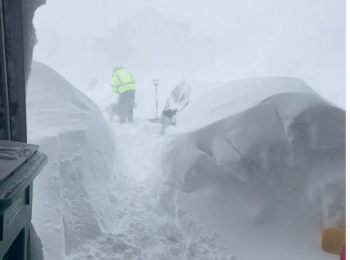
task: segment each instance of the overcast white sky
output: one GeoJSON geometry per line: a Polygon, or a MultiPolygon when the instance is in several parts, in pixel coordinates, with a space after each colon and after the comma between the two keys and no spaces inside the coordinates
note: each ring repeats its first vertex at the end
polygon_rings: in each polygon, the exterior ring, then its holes
{"type": "Polygon", "coordinates": [[[57,24],[57,20],[74,21],[74,25],[85,26],[92,26],[96,28],[107,29],[147,7],[153,8],[174,21],[187,22],[192,25],[194,33],[212,37],[234,36],[228,35],[238,31],[257,30],[263,29],[272,32],[281,30],[285,30],[302,28],[307,29],[326,29],[323,33],[327,33],[332,29],[335,33],[342,32],[335,37],[343,36],[345,27],[345,0],[339,0],[226,0],[121,0],[102,0],[98,1],[92,0],[48,0],[46,5],[38,11],[38,22],[43,22],[47,25],[57,24]]]}
{"type": "Polygon", "coordinates": [[[280,68],[290,71],[296,66],[302,70],[313,83],[337,81],[332,87],[338,89],[337,93],[331,95],[343,95],[345,88],[345,0],[146,0],[47,0],[47,5],[40,8],[35,18],[39,41],[45,37],[46,32],[54,30],[66,35],[84,33],[93,36],[109,34],[111,28],[115,26],[120,22],[136,14],[147,7],[151,7],[172,21],[189,23],[191,27],[191,35],[209,38],[232,47],[232,53],[226,53],[234,57],[241,56],[246,57],[258,66],[267,67],[272,68],[263,73],[270,75],[283,73],[280,68]],[[323,77],[329,71],[328,79],[316,80],[318,74],[323,77]]]}

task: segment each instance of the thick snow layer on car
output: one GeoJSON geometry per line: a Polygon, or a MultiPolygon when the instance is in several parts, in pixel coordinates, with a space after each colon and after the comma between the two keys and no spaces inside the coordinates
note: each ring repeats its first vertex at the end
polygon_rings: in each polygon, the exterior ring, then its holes
{"type": "Polygon", "coordinates": [[[320,248],[321,231],[328,226],[345,226],[345,111],[328,102],[315,93],[308,85],[299,79],[289,78],[257,78],[231,82],[202,97],[185,108],[178,118],[178,127],[171,129],[163,147],[162,170],[168,177],[167,183],[183,192],[180,196],[180,205],[203,224],[218,232],[234,252],[245,259],[338,259],[323,252],[320,248]]]}
{"type": "Polygon", "coordinates": [[[112,134],[99,109],[95,104],[71,85],[55,71],[40,63],[34,62],[27,93],[29,142],[40,145],[40,150],[49,156],[49,163],[35,181],[33,220],[44,247],[45,259],[63,260],[76,247],[108,230],[116,218],[116,203],[111,189],[116,177],[115,150],[112,134]]]}

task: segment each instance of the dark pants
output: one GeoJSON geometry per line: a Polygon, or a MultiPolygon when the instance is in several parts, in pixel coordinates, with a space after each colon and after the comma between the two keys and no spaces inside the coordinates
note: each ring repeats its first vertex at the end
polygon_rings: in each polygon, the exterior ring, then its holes
{"type": "Polygon", "coordinates": [[[127,118],[128,120],[128,122],[132,123],[133,121],[133,112],[135,97],[135,90],[129,90],[120,94],[118,98],[118,114],[120,119],[120,123],[125,123],[126,121],[127,118]]]}

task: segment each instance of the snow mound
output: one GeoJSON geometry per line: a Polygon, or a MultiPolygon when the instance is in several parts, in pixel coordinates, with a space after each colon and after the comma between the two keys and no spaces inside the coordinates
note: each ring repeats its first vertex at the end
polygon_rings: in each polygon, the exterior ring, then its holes
{"type": "Polygon", "coordinates": [[[306,83],[301,80],[293,78],[274,77],[276,78],[255,78],[247,80],[238,80],[233,82],[212,82],[210,87],[206,82],[191,82],[191,88],[194,92],[192,96],[193,101],[189,108],[184,112],[182,117],[177,120],[182,121],[182,125],[198,127],[202,127],[220,119],[236,114],[253,107],[257,105],[264,100],[274,95],[285,93],[295,93],[316,94],[306,83]]]}
{"type": "Polygon", "coordinates": [[[39,144],[41,151],[49,155],[49,162],[35,182],[33,220],[39,235],[43,242],[45,258],[61,260],[65,259],[75,247],[79,246],[87,241],[100,235],[110,227],[114,221],[116,215],[115,206],[116,202],[111,187],[115,181],[116,167],[114,142],[110,131],[98,107],[56,72],[44,64],[33,62],[32,71],[29,81],[27,94],[29,142],[39,144]]]}
{"type": "Polygon", "coordinates": [[[322,252],[319,246],[321,231],[326,226],[345,226],[345,111],[324,100],[301,80],[292,78],[258,78],[232,82],[204,96],[184,109],[178,118],[178,129],[174,128],[163,145],[162,170],[169,177],[166,183],[182,191],[182,206],[200,221],[217,231],[237,254],[248,259],[295,259],[335,259],[322,252]]]}

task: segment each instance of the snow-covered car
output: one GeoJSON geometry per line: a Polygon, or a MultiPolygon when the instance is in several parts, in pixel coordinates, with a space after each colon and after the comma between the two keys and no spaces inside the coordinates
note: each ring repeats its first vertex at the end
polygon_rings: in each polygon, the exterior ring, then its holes
{"type": "Polygon", "coordinates": [[[177,117],[177,126],[169,130],[163,147],[162,170],[168,176],[167,183],[182,192],[182,206],[209,226],[217,231],[233,245],[239,254],[247,259],[277,259],[278,253],[284,250],[291,252],[295,259],[315,259],[310,256],[328,259],[320,249],[319,241],[313,237],[325,227],[343,225],[345,221],[345,111],[321,97],[300,79],[281,77],[240,80],[224,84],[198,99],[192,101],[177,117]],[[278,244],[279,248],[267,248],[255,251],[239,250],[248,244],[259,245],[263,239],[266,245],[278,244]]]}

